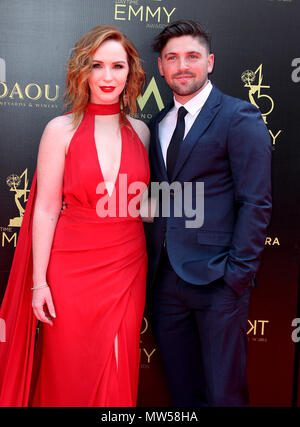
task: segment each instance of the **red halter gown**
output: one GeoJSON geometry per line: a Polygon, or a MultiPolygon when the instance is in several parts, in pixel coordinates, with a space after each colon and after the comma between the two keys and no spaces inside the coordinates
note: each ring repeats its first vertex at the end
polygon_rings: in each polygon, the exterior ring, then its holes
{"type": "Polygon", "coordinates": [[[0,343],[0,406],[136,406],[139,365],[139,337],[144,308],[147,259],[144,231],[141,217],[131,213],[130,204],[136,205],[138,191],[134,193],[129,188],[137,182],[147,186],[150,178],[147,151],[128,121],[121,128],[122,146],[120,166],[113,192],[110,197],[105,189],[106,204],[99,202],[102,196],[100,188],[104,182],[94,138],[95,114],[115,114],[115,106],[110,106],[103,112],[103,106],[90,103],[71,141],[65,163],[63,194],[67,207],[59,217],[54,237],[47,273],[56,312],[52,327],[46,324],[40,324],[37,343],[34,351],[34,340],[36,324],[31,307],[32,265],[31,252],[31,230],[36,184],[34,179],[18,241],[9,281],[0,314],[6,323],[6,343],[0,343]],[[109,216],[99,217],[109,204],[111,208],[109,216]]]}

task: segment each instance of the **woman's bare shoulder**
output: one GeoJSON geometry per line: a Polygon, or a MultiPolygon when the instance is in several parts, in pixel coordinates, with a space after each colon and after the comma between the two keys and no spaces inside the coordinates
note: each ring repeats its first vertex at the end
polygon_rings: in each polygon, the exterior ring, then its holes
{"type": "Polygon", "coordinates": [[[72,138],[77,128],[74,127],[73,118],[73,114],[67,114],[65,115],[57,116],[48,122],[44,130],[42,138],[41,143],[53,146],[58,148],[60,147],[64,148],[66,154],[72,138]]]}
{"type": "Polygon", "coordinates": [[[55,117],[48,122],[45,128],[45,130],[52,131],[63,131],[68,132],[72,131],[73,125],[73,114],[65,114],[67,115],[63,115],[55,117]]]}

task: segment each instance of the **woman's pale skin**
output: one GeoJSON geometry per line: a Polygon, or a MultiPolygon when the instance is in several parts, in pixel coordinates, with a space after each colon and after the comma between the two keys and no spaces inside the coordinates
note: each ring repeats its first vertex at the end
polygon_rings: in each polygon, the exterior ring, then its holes
{"type": "MultiPolygon", "coordinates": [[[[61,211],[62,203],[63,179],[65,159],[72,137],[76,130],[72,125],[72,114],[55,117],[48,123],[43,133],[40,144],[37,165],[37,193],[33,221],[33,284],[36,286],[47,283],[46,275],[55,228],[61,211]]],[[[110,104],[117,103],[125,85],[129,70],[129,66],[126,51],[118,41],[108,40],[101,44],[93,56],[93,68],[89,77],[90,97],[90,102],[101,104],[110,104]]],[[[119,123],[119,114],[109,116],[95,116],[95,140],[98,153],[98,157],[104,181],[115,183],[120,165],[121,155],[121,135],[119,123]]],[[[32,307],[36,318],[42,322],[52,325],[56,314],[50,287],[46,287],[39,289],[33,290],[32,307]]],[[[140,120],[129,117],[130,122],[148,151],[150,136],[148,127],[140,120]]]]}

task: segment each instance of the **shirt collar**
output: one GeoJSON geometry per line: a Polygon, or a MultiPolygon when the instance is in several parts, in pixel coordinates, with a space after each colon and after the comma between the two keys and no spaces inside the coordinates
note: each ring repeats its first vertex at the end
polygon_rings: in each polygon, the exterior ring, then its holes
{"type": "MultiPolygon", "coordinates": [[[[212,84],[209,79],[208,81],[204,88],[195,96],[183,105],[185,109],[192,115],[199,113],[199,112],[205,103],[212,89],[212,84]]],[[[174,105],[177,111],[181,106],[182,106],[174,97],[174,105]]]]}

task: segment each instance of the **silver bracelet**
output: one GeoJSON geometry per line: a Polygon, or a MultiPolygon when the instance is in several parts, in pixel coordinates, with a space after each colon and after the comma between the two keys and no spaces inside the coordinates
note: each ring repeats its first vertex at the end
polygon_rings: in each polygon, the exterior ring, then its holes
{"type": "Polygon", "coordinates": [[[43,288],[48,287],[48,284],[44,283],[46,284],[42,284],[37,286],[34,286],[30,289],[33,290],[39,289],[43,288]]]}

